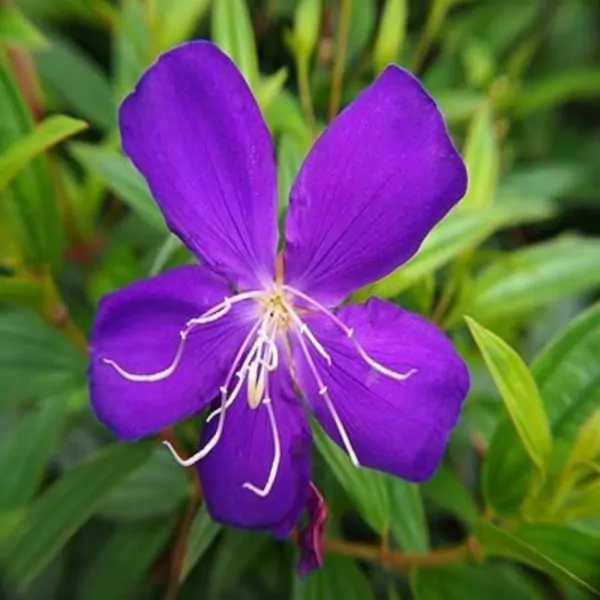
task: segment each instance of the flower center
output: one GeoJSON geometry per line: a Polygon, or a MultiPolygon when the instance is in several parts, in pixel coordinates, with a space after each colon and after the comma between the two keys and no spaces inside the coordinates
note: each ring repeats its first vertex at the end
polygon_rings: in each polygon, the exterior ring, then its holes
{"type": "MultiPolygon", "coordinates": [[[[417,371],[412,369],[405,373],[399,373],[382,365],[369,356],[354,335],[354,330],[349,327],[332,312],[308,295],[290,286],[281,284],[270,290],[259,290],[244,292],[227,298],[201,315],[188,321],[185,328],[180,331],[180,342],[171,364],[163,370],[148,374],[136,374],[128,372],[111,359],[103,358],[104,362],[112,367],[123,377],[132,382],[156,382],[170,377],[177,368],[182,358],[188,336],[197,327],[219,320],[229,313],[233,305],[241,302],[254,301],[258,309],[257,319],[242,343],[220,388],[220,406],[208,415],[206,424],[218,417],[218,422],[212,436],[200,450],[188,458],[181,458],[175,449],[168,441],[163,441],[180,465],[187,467],[196,463],[206,456],[218,443],[223,433],[226,412],[239,396],[242,389],[246,384],[246,400],[249,407],[254,410],[264,406],[272,434],[274,449],[272,462],[265,486],[258,487],[248,481],[241,486],[262,497],[269,494],[275,482],[281,457],[281,446],[275,410],[270,395],[269,377],[280,365],[280,345],[289,342],[290,336],[296,341],[308,368],[317,385],[318,392],[330,413],[345,448],[355,466],[361,465],[314,359],[315,352],[323,358],[329,367],[333,363],[330,355],[302,318],[305,312],[320,313],[334,323],[347,337],[359,356],[372,370],[398,381],[404,381],[417,371]]],[[[292,368],[290,351],[290,369],[292,368]]]]}

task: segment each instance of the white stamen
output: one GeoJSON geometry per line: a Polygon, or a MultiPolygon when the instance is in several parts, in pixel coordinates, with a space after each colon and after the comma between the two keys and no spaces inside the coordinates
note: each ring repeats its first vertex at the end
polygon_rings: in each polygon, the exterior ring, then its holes
{"type": "Polygon", "coordinates": [[[278,429],[274,412],[270,398],[265,397],[261,403],[267,410],[273,437],[274,449],[274,454],[267,481],[264,487],[260,488],[246,481],[242,487],[261,497],[266,497],[271,491],[274,484],[279,467],[281,456],[281,448],[278,429]]]}
{"type": "Polygon", "coordinates": [[[102,358],[103,362],[112,367],[124,378],[132,382],[148,382],[146,383],[161,381],[171,376],[178,367],[182,357],[186,340],[190,332],[198,325],[210,323],[219,319],[229,312],[233,304],[250,299],[263,296],[265,291],[251,291],[239,294],[231,298],[225,298],[223,302],[210,309],[199,317],[191,319],[186,323],[186,328],[179,332],[180,340],[175,356],[169,366],[161,370],[154,373],[140,374],[131,373],[122,367],[114,360],[107,358],[102,358]]]}
{"type": "Polygon", "coordinates": [[[203,448],[188,458],[184,459],[179,455],[177,451],[169,441],[165,440],[162,442],[170,451],[172,455],[181,467],[188,467],[194,465],[206,456],[216,445],[220,439],[224,426],[224,421],[225,411],[222,411],[215,433],[203,448]]]}
{"type": "Polygon", "coordinates": [[[136,374],[128,371],[121,367],[118,363],[111,359],[105,358],[101,358],[104,363],[112,367],[125,379],[132,382],[155,382],[163,380],[171,376],[177,368],[182,357],[187,336],[193,327],[192,326],[180,332],[180,341],[174,358],[169,366],[162,370],[154,373],[144,374],[136,374]]]}
{"type": "Polygon", "coordinates": [[[330,413],[347,452],[353,464],[357,467],[361,466],[357,456],[355,452],[342,422],[328,393],[328,388],[321,379],[315,364],[310,354],[310,352],[301,334],[297,338],[301,346],[304,355],[311,371],[317,383],[319,389],[319,393],[322,397],[330,413]]]}
{"type": "Polygon", "coordinates": [[[316,338],[306,323],[302,321],[298,314],[296,313],[291,304],[284,300],[282,301],[289,315],[299,328],[301,334],[306,336],[318,352],[326,361],[330,366],[332,363],[332,359],[320,342],[316,338]]]}
{"type": "MultiPolygon", "coordinates": [[[[262,321],[258,321],[252,328],[242,343],[234,360],[227,376],[225,384],[220,388],[221,394],[221,406],[212,415],[219,414],[219,419],[215,433],[202,449],[186,459],[184,459],[180,456],[170,442],[164,439],[163,443],[171,452],[174,458],[181,466],[186,467],[192,466],[206,456],[215,446],[218,442],[222,434],[226,410],[234,401],[242,388],[245,379],[244,375],[240,377],[233,390],[228,397],[227,392],[232,379],[236,372],[237,366],[248,345],[262,324],[262,321]]],[[[253,349],[257,347],[256,342],[246,358],[245,362],[252,359],[253,349]]],[[[246,370],[243,365],[241,370],[244,374],[246,370]]]]}
{"type": "Polygon", "coordinates": [[[380,373],[398,381],[404,381],[418,371],[414,367],[405,373],[399,373],[388,368],[371,358],[354,336],[354,329],[347,326],[334,314],[314,299],[300,291],[288,285],[284,285],[283,288],[292,294],[302,299],[316,308],[336,324],[347,336],[351,341],[360,356],[371,368],[380,373]]]}
{"type": "Polygon", "coordinates": [[[242,388],[248,368],[249,363],[253,360],[259,345],[259,339],[255,340],[251,348],[248,352],[240,369],[236,371],[239,362],[246,351],[250,342],[256,334],[259,329],[264,325],[265,317],[262,320],[257,322],[250,331],[244,340],[235,357],[224,384],[220,389],[222,395],[226,395],[232,380],[235,375],[239,378],[232,392],[224,404],[209,414],[206,420],[207,424],[224,410],[228,409],[236,398],[242,388]]]}
{"type": "Polygon", "coordinates": [[[277,346],[274,340],[277,332],[277,321],[268,312],[265,317],[268,321],[266,328],[260,329],[258,338],[259,344],[256,356],[248,366],[247,387],[247,397],[250,408],[255,409],[260,405],[264,394],[269,372],[278,366],[278,351],[277,346]]]}
{"type": "Polygon", "coordinates": [[[218,320],[228,313],[234,304],[246,300],[264,296],[264,291],[251,291],[249,292],[244,292],[231,297],[227,297],[219,304],[213,307],[198,317],[192,318],[187,322],[187,326],[205,324],[218,320]]]}

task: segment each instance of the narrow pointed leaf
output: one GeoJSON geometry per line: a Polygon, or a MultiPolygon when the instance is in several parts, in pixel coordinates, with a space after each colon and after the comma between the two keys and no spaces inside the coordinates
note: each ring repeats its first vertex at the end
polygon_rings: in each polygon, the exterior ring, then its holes
{"type": "Polygon", "coordinates": [[[4,444],[0,453],[0,472],[3,473],[0,489],[0,510],[20,507],[25,505],[33,499],[43,479],[46,468],[58,446],[66,422],[67,408],[63,398],[48,398],[44,403],[33,408],[19,420],[18,424],[4,444]]]}
{"type": "Polygon", "coordinates": [[[600,270],[598,266],[598,257],[600,253],[600,239],[569,237],[529,246],[511,253],[492,264],[477,277],[469,294],[469,299],[463,310],[479,320],[489,322],[523,314],[556,300],[581,294],[600,285],[600,270]]]}
{"type": "MultiPolygon", "coordinates": [[[[3,216],[19,251],[27,264],[34,266],[57,266],[60,260],[60,253],[62,242],[62,233],[61,222],[47,164],[44,157],[38,156],[27,164],[4,192],[9,198],[3,198],[3,216]]],[[[5,150],[33,132],[34,126],[29,109],[17,85],[13,74],[6,61],[0,58],[0,96],[2,103],[0,114],[0,149],[5,150]]],[[[4,167],[9,168],[10,164],[4,167]]]]}
{"type": "Polygon", "coordinates": [[[128,205],[139,217],[159,231],[166,233],[166,226],[158,208],[152,197],[147,185],[143,178],[123,155],[109,148],[77,143],[69,146],[69,150],[80,164],[92,173],[99,177],[103,184],[128,205]]]}
{"type": "Polygon", "coordinates": [[[595,537],[563,526],[539,524],[523,526],[513,533],[506,532],[488,523],[480,523],[476,529],[475,534],[487,554],[499,556],[519,561],[564,581],[574,581],[583,587],[595,597],[600,597],[600,572],[598,568],[598,558],[600,554],[600,537],[595,537]]]}
{"type": "Polygon", "coordinates": [[[135,445],[110,447],[74,468],[63,476],[37,500],[19,528],[12,537],[9,542],[4,560],[9,579],[18,586],[24,586],[36,576],[64,546],[75,533],[95,512],[101,500],[133,470],[148,459],[154,444],[147,443],[135,445]]]}
{"type": "Polygon", "coordinates": [[[491,112],[487,104],[483,104],[471,123],[464,150],[464,155],[468,173],[468,189],[460,205],[461,209],[476,209],[490,205],[495,195],[500,169],[500,150],[495,136],[492,119],[491,112]]]}
{"type": "Polygon", "coordinates": [[[15,45],[35,49],[43,48],[47,45],[47,41],[37,28],[30,22],[20,10],[13,6],[0,6],[0,46],[7,45],[15,45]]]}
{"type": "Polygon", "coordinates": [[[86,122],[61,115],[57,115],[48,118],[36,127],[27,135],[11,145],[7,150],[0,155],[0,194],[7,185],[15,178],[30,161],[53,146],[87,128],[86,122]]]}
{"type": "Polygon", "coordinates": [[[354,466],[346,454],[325,436],[325,434],[316,426],[313,430],[314,438],[317,448],[341,485],[352,500],[358,512],[369,525],[377,532],[381,534],[388,531],[391,517],[391,507],[388,483],[386,476],[379,472],[368,469],[359,469],[354,466]]]}
{"type": "Polygon", "coordinates": [[[535,380],[524,362],[514,350],[500,338],[467,316],[467,323],[504,402],[506,409],[523,445],[531,460],[540,471],[544,471],[553,444],[549,425],[535,380]]]}
{"type": "Polygon", "coordinates": [[[230,0],[226,2],[214,2],[212,9],[212,39],[236,64],[253,91],[259,83],[259,72],[256,45],[248,8],[245,0],[230,0]]]}
{"type": "Polygon", "coordinates": [[[190,531],[188,539],[186,552],[180,577],[181,581],[185,579],[215,539],[222,529],[221,525],[213,521],[204,506],[200,506],[194,518],[190,531]]]}
{"type": "MultiPolygon", "coordinates": [[[[600,361],[600,304],[596,304],[577,318],[555,337],[533,362],[532,370],[539,387],[553,433],[554,447],[550,464],[550,476],[551,480],[562,470],[583,425],[600,406],[600,376],[598,372],[600,361]]],[[[510,421],[506,418],[498,426],[487,453],[484,477],[487,498],[498,512],[508,515],[518,512],[522,507],[531,483],[533,469],[526,453],[518,442],[518,436],[510,421]]],[[[540,509],[546,508],[544,498],[540,497],[540,509]]]]}
{"type": "Polygon", "coordinates": [[[167,521],[158,521],[138,525],[129,525],[116,530],[105,544],[99,555],[84,574],[81,582],[79,599],[84,600],[124,600],[137,596],[143,584],[147,581],[150,569],[165,547],[172,534],[173,524],[167,521]]]}

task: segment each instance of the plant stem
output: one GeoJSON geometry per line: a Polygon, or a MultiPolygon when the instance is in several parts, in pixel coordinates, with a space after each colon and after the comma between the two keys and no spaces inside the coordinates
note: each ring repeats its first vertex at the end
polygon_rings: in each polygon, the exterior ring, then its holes
{"type": "Polygon", "coordinates": [[[469,559],[472,553],[467,541],[456,546],[435,550],[425,554],[411,554],[389,551],[382,557],[381,547],[339,540],[324,540],[323,547],[326,552],[332,552],[360,559],[383,564],[401,572],[406,572],[415,567],[430,567],[463,562],[469,559]]]}
{"type": "Polygon", "coordinates": [[[189,535],[190,531],[196,511],[201,502],[198,493],[194,491],[190,496],[184,515],[181,521],[171,556],[171,560],[169,580],[168,586],[165,595],[165,600],[176,600],[179,594],[181,573],[186,554],[189,535]]]}
{"type": "Polygon", "coordinates": [[[307,119],[312,139],[316,138],[317,128],[312,99],[309,75],[309,60],[303,56],[298,56],[297,63],[297,79],[301,105],[307,119]]]}
{"type": "Polygon", "coordinates": [[[45,272],[36,278],[41,284],[44,290],[43,299],[39,310],[40,314],[45,321],[68,337],[72,342],[75,347],[86,356],[88,351],[87,339],[71,318],[67,307],[64,303],[53,279],[49,272],[45,272]]]}
{"type": "Polygon", "coordinates": [[[339,0],[339,8],[337,37],[335,47],[335,53],[332,77],[332,82],[328,114],[328,120],[331,121],[336,115],[340,107],[344,72],[347,55],[350,22],[351,8],[351,0],[339,0]]]}
{"type": "MultiPolygon", "coordinates": [[[[191,480],[193,487],[182,519],[180,523],[178,531],[172,551],[168,586],[165,595],[165,600],[176,600],[180,588],[182,567],[186,556],[188,538],[195,514],[202,501],[202,494],[199,476],[195,468],[191,468],[186,470],[191,480]]],[[[179,454],[184,454],[173,432],[172,428],[167,428],[161,434],[161,440],[169,441],[179,454]]]]}
{"type": "Polygon", "coordinates": [[[448,11],[452,3],[452,0],[434,0],[430,9],[424,26],[424,30],[419,40],[413,56],[411,68],[413,72],[417,73],[421,68],[424,60],[427,55],[432,44],[436,38],[442,26],[448,11]]]}

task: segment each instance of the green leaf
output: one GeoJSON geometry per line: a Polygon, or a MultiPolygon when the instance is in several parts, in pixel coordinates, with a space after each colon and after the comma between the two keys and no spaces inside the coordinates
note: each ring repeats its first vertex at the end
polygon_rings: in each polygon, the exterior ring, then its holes
{"type": "Polygon", "coordinates": [[[214,522],[203,504],[198,510],[194,518],[190,531],[188,539],[186,552],[180,576],[181,581],[185,580],[189,574],[218,535],[222,528],[220,524],[214,522]]]}
{"type": "Polygon", "coordinates": [[[258,85],[255,93],[257,101],[263,113],[274,100],[281,92],[288,76],[288,71],[286,67],[282,67],[276,72],[268,76],[261,79],[258,85]]]}
{"type": "MultiPolygon", "coordinates": [[[[350,60],[360,54],[366,46],[373,35],[376,24],[376,8],[374,3],[361,0],[349,0],[350,4],[350,19],[348,41],[348,56],[350,60]]],[[[340,11],[336,11],[338,15],[340,11]]]]}
{"type": "Polygon", "coordinates": [[[266,121],[270,129],[273,134],[288,133],[293,135],[300,148],[306,152],[310,145],[310,135],[308,127],[305,121],[297,99],[290,93],[286,90],[282,89],[280,94],[276,96],[273,100],[266,108],[264,112],[266,121]]]}
{"type": "Polygon", "coordinates": [[[543,593],[530,579],[511,566],[502,564],[487,564],[483,565],[454,565],[417,570],[411,580],[411,586],[416,600],[464,600],[468,598],[486,598],[486,600],[505,600],[509,598],[516,600],[543,600],[543,593]]]}
{"type": "Polygon", "coordinates": [[[279,215],[282,217],[287,209],[291,187],[294,181],[304,157],[304,152],[300,144],[297,142],[295,137],[288,133],[284,133],[281,137],[278,146],[277,158],[278,180],[279,215]]]}
{"type": "Polygon", "coordinates": [[[464,317],[504,402],[506,409],[523,445],[531,460],[542,473],[545,469],[549,454],[552,448],[552,437],[549,424],[537,386],[531,373],[519,355],[504,341],[469,317],[464,317]]]}
{"type": "Polygon", "coordinates": [[[379,472],[370,469],[356,468],[345,453],[339,448],[316,426],[313,430],[314,439],[318,450],[339,482],[351,499],[357,511],[376,532],[383,534],[388,531],[391,517],[391,509],[388,482],[386,476],[379,472]]]}
{"type": "Polygon", "coordinates": [[[138,256],[129,243],[115,244],[110,246],[104,251],[96,268],[86,282],[87,293],[95,306],[105,294],[116,290],[146,275],[140,267],[138,256]]]}
{"type": "Polygon", "coordinates": [[[438,224],[426,238],[417,254],[405,264],[372,286],[367,286],[355,296],[362,300],[371,295],[387,298],[393,298],[425,276],[438,269],[466,250],[473,249],[499,229],[517,224],[545,219],[553,214],[553,204],[541,199],[530,198],[499,202],[492,206],[473,211],[454,211],[438,224]]]}
{"type": "Polygon", "coordinates": [[[566,102],[579,99],[596,98],[600,95],[600,70],[587,68],[558,74],[554,73],[546,78],[526,85],[514,98],[510,107],[514,116],[521,118],[534,113],[549,109],[566,102]]]}
{"type": "Polygon", "coordinates": [[[463,311],[484,322],[489,322],[519,315],[563,298],[581,294],[600,285],[600,270],[598,266],[598,256],[600,252],[600,239],[569,237],[537,244],[512,252],[491,265],[478,276],[472,286],[463,311]]]}
{"type": "Polygon", "coordinates": [[[560,512],[560,516],[568,520],[580,517],[593,516],[595,517],[600,516],[600,477],[590,483],[578,487],[572,494],[560,512]]]}
{"type": "Polygon", "coordinates": [[[479,510],[477,504],[472,495],[465,485],[454,472],[442,464],[437,470],[432,478],[421,485],[424,496],[426,500],[431,502],[462,520],[465,525],[472,526],[478,518],[479,510]]]}
{"type": "Polygon", "coordinates": [[[172,2],[172,0],[158,0],[157,5],[157,13],[159,17],[159,21],[161,45],[161,49],[166,50],[188,39],[208,9],[210,4],[210,0],[177,0],[177,2],[172,2]]]}
{"type": "Polygon", "coordinates": [[[569,452],[569,455],[563,470],[563,474],[567,475],[572,471],[578,471],[586,467],[598,457],[600,457],[600,410],[597,410],[586,420],[580,428],[569,452]]]}
{"type": "Polygon", "coordinates": [[[553,472],[557,472],[567,458],[583,424],[600,407],[600,375],[598,368],[600,357],[600,304],[596,304],[577,318],[535,358],[533,365],[533,371],[540,388],[553,429],[555,440],[555,449],[552,462],[553,472]]]}
{"type": "Polygon", "coordinates": [[[81,50],[71,42],[55,33],[48,35],[51,43],[49,49],[34,55],[39,74],[43,83],[56,98],[60,100],[61,105],[67,106],[73,114],[86,120],[103,129],[109,129],[115,125],[117,109],[107,77],[97,65],[81,50]]]}
{"type": "Polygon", "coordinates": [[[460,209],[474,209],[489,206],[494,198],[498,180],[500,167],[500,150],[495,135],[491,112],[488,104],[482,104],[479,110],[473,119],[465,142],[464,155],[468,173],[468,189],[460,204],[460,209]]]}
{"type": "MultiPolygon", "coordinates": [[[[533,363],[532,370],[538,385],[551,426],[554,440],[554,448],[550,465],[551,476],[557,474],[567,459],[581,426],[598,407],[600,400],[600,379],[597,366],[600,359],[600,304],[597,304],[577,318],[546,347],[533,363]]],[[[518,437],[510,421],[504,420],[499,424],[488,451],[486,461],[488,497],[496,510],[503,514],[513,514],[521,507],[530,487],[532,472],[527,456],[518,442],[518,437]],[[510,486],[505,485],[507,481],[511,482],[510,486]]],[[[548,501],[541,498],[539,510],[548,501]]]]}
{"type": "Polygon", "coordinates": [[[408,13],[407,0],[387,0],[383,9],[376,37],[372,56],[375,71],[378,75],[389,63],[397,63],[399,59],[403,46],[405,38],[408,13]]]}
{"type": "Polygon", "coordinates": [[[19,528],[9,542],[4,560],[9,580],[20,586],[24,586],[32,580],[64,546],[80,527],[93,515],[102,499],[131,472],[146,460],[152,451],[153,444],[139,444],[124,446],[113,446],[99,453],[90,460],[85,461],[63,476],[37,500],[19,528]]]}
{"type": "Polygon", "coordinates": [[[0,472],[3,473],[0,489],[0,507],[4,509],[17,508],[30,502],[38,490],[44,476],[45,469],[57,448],[63,431],[66,419],[66,407],[60,398],[52,398],[34,408],[19,420],[17,427],[13,430],[0,451],[0,472]]]}
{"type": "Polygon", "coordinates": [[[114,150],[89,144],[76,143],[70,145],[69,149],[73,156],[85,169],[94,174],[113,192],[121,198],[141,219],[161,232],[167,233],[164,221],[144,179],[124,156],[114,150]]]}
{"type": "Polygon", "coordinates": [[[392,513],[390,524],[392,534],[407,553],[426,553],[429,549],[429,535],[419,486],[415,484],[393,477],[389,478],[392,513]]]}
{"type": "MultiPolygon", "coordinates": [[[[57,265],[60,259],[62,236],[61,224],[46,162],[43,157],[39,156],[30,162],[13,181],[9,189],[4,192],[10,192],[5,205],[7,219],[20,251],[28,264],[35,266],[57,265]]],[[[0,60],[0,98],[2,98],[2,109],[0,113],[0,148],[5,149],[18,142],[33,131],[33,122],[28,108],[5,61],[0,60]]]]}
{"type": "Polygon", "coordinates": [[[327,556],[324,564],[320,569],[303,579],[297,578],[293,598],[297,600],[372,600],[374,597],[370,588],[369,582],[364,573],[357,567],[356,563],[347,557],[332,554],[327,556]]]}
{"type": "Polygon", "coordinates": [[[475,531],[475,535],[487,554],[513,559],[538,569],[558,579],[577,582],[595,596],[600,597],[600,572],[598,568],[598,558],[600,554],[600,538],[558,525],[536,524],[523,526],[513,533],[506,532],[488,523],[480,523],[475,531]]]}
{"type": "Polygon", "coordinates": [[[43,322],[39,316],[30,310],[20,308],[0,311],[0,381],[0,385],[2,402],[16,402],[38,397],[45,397],[71,391],[81,386],[85,379],[86,361],[66,337],[43,322]]]}
{"type": "MultiPolygon", "coordinates": [[[[487,41],[477,34],[468,37],[461,45],[461,57],[465,72],[466,80],[470,88],[480,89],[484,89],[489,86],[493,79],[497,74],[498,70],[493,50],[487,41]]],[[[493,125],[490,120],[490,131],[492,132],[493,125]]]]}
{"type": "Polygon", "coordinates": [[[141,585],[148,579],[148,573],[159,555],[164,549],[172,533],[173,526],[171,522],[160,521],[148,523],[123,526],[115,531],[104,545],[98,556],[83,575],[80,585],[80,593],[77,597],[83,600],[124,600],[138,596],[141,585]]]}
{"type": "Polygon", "coordinates": [[[293,29],[294,47],[295,51],[300,55],[300,60],[308,60],[313,54],[320,31],[322,8],[322,0],[300,0],[297,5],[294,16],[294,25],[293,29]]]}
{"type": "Polygon", "coordinates": [[[246,531],[224,528],[216,552],[215,557],[210,566],[210,573],[207,594],[207,598],[220,598],[232,586],[242,579],[245,574],[252,570],[255,565],[263,560],[264,551],[272,546],[272,542],[269,535],[251,531],[246,531]]]}
{"type": "MultiPolygon", "coordinates": [[[[151,47],[152,42],[147,15],[147,6],[138,2],[125,2],[119,4],[119,10],[112,9],[110,13],[114,21],[112,31],[112,44],[114,49],[112,53],[112,74],[113,96],[116,101],[120,101],[130,92],[137,82],[153,53],[151,47]]],[[[175,3],[177,7],[185,4],[185,0],[175,3]]],[[[171,10],[178,11],[171,2],[171,10]]]]}
{"type": "Polygon", "coordinates": [[[259,82],[259,71],[256,44],[249,13],[245,0],[230,0],[226,2],[214,2],[212,9],[212,17],[211,38],[236,64],[249,85],[254,91],[259,82]]]}
{"type": "Polygon", "coordinates": [[[28,305],[39,305],[43,291],[41,285],[34,281],[20,277],[16,277],[0,276],[0,303],[5,301],[28,305]]]}
{"type": "Polygon", "coordinates": [[[17,7],[11,6],[0,6],[0,46],[9,45],[15,45],[33,49],[43,48],[47,46],[47,41],[34,25],[29,21],[17,7]]]}
{"type": "Polygon", "coordinates": [[[160,447],[153,452],[152,456],[126,478],[105,497],[98,507],[98,514],[111,520],[124,521],[143,520],[169,514],[176,510],[190,494],[189,479],[184,470],[180,468],[164,448],[160,447]]]}
{"type": "Polygon", "coordinates": [[[22,417],[0,449],[0,472],[3,473],[0,489],[0,507],[4,510],[25,505],[32,500],[42,482],[47,465],[57,448],[66,422],[66,406],[62,398],[52,398],[32,409],[22,417]]]}
{"type": "Polygon", "coordinates": [[[48,118],[37,126],[27,135],[11,145],[7,150],[0,155],[0,194],[9,183],[20,173],[29,162],[53,146],[87,128],[87,123],[65,116],[57,115],[48,118]]]}
{"type": "Polygon", "coordinates": [[[480,111],[482,105],[486,100],[485,96],[479,91],[468,89],[434,89],[432,94],[446,120],[450,124],[455,124],[468,122],[473,120],[476,113],[480,111]]]}

